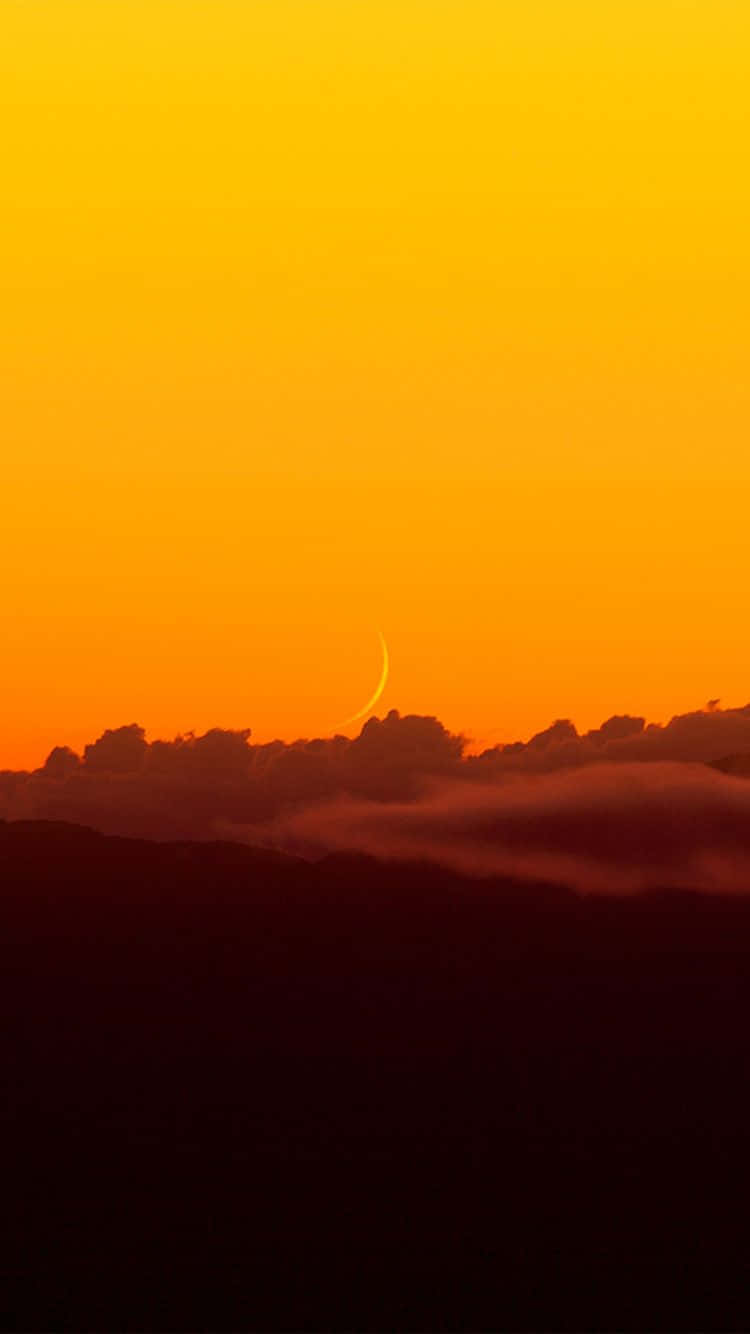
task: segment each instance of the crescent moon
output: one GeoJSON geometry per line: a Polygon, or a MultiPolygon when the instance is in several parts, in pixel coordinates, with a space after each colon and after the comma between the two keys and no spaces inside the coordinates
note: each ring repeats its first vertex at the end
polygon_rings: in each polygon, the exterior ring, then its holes
{"type": "Polygon", "coordinates": [[[375,690],[364,707],[347,719],[337,725],[337,727],[345,727],[371,713],[386,687],[389,673],[389,651],[383,634],[379,629],[378,634],[381,646],[383,659],[380,677],[375,690]]]}

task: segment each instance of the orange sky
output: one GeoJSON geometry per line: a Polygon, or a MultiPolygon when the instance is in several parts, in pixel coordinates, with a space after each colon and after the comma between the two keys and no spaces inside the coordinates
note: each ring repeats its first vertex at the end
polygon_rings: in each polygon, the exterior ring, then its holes
{"type": "Polygon", "coordinates": [[[81,745],[106,727],[137,720],[153,735],[250,724],[257,739],[324,732],[366,702],[380,673],[378,626],[391,646],[391,678],[381,706],[432,713],[484,743],[515,739],[564,714],[585,727],[624,709],[660,719],[716,696],[735,704],[750,700],[750,634],[747,608],[750,388],[748,373],[750,10],[744,0],[525,0],[200,0],[7,0],[0,17],[2,357],[2,765],[39,764],[53,743],[81,745]]]}

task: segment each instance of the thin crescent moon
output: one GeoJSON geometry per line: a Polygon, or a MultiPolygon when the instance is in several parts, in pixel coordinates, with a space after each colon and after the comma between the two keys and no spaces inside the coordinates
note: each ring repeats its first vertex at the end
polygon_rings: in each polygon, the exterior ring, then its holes
{"type": "Polygon", "coordinates": [[[350,717],[337,725],[337,727],[345,727],[369,714],[374,708],[384,690],[387,683],[389,672],[389,654],[387,645],[382,631],[378,630],[383,656],[382,668],[380,678],[373,694],[364,707],[350,717]]]}

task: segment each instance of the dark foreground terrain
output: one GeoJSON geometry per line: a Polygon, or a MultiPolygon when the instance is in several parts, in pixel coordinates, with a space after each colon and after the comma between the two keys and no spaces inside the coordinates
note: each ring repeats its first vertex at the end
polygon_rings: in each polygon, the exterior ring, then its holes
{"type": "Polygon", "coordinates": [[[625,901],[578,899],[561,890],[464,881],[433,869],[336,858],[314,866],[226,844],[160,844],[110,839],[74,826],[0,823],[2,890],[2,1320],[12,1329],[750,1329],[750,902],[671,893],[625,901]]]}

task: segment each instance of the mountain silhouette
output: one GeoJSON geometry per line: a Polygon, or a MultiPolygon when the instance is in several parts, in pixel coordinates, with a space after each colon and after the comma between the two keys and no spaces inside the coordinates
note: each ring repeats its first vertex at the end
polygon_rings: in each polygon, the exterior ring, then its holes
{"type": "Polygon", "coordinates": [[[747,1014],[750,1008],[750,900],[665,890],[638,896],[582,898],[554,885],[466,879],[445,868],[337,854],[315,863],[228,843],[161,843],[109,837],[64,823],[1,823],[2,897],[3,1128],[2,1321],[6,1329],[180,1329],[747,1328],[750,1323],[746,1220],[750,1167],[747,1014]]]}

